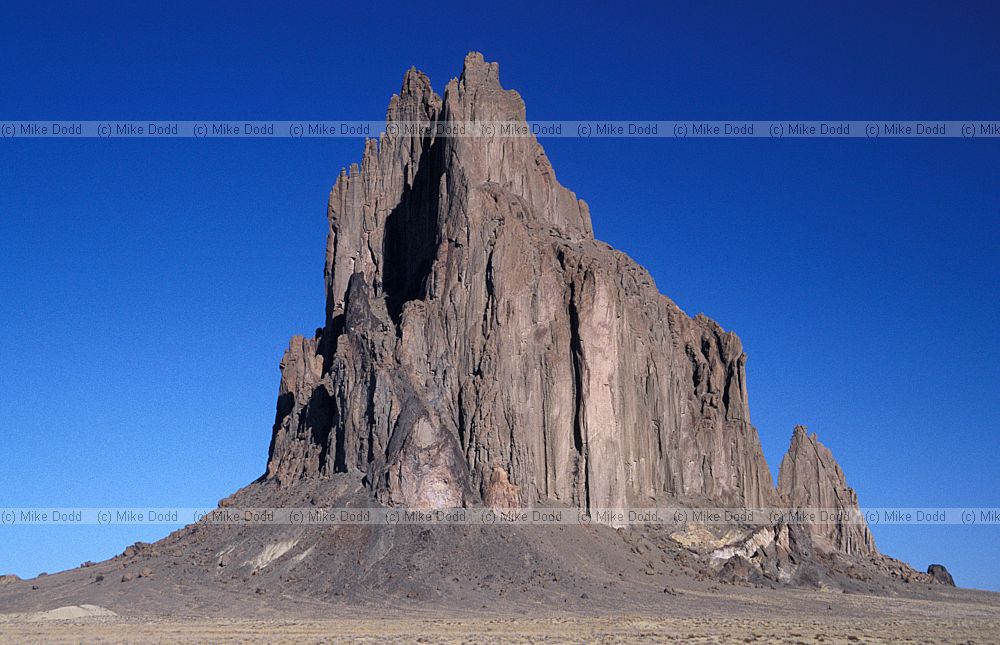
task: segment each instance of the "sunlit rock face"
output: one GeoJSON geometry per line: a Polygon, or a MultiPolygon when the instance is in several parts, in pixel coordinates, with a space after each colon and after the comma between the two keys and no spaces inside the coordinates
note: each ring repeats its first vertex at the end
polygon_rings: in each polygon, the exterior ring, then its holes
{"type": "Polygon", "coordinates": [[[828,521],[805,525],[817,549],[830,552],[840,552],[850,555],[866,556],[878,554],[874,539],[865,520],[860,514],[857,494],[847,483],[843,472],[830,451],[819,442],[815,434],[809,435],[804,426],[795,426],[789,449],[782,461],[779,474],[778,489],[783,503],[792,508],[809,509],[820,509],[831,514],[828,521]]]}
{"type": "Polygon", "coordinates": [[[498,505],[560,503],[590,510],[688,498],[718,505],[767,506],[778,499],[748,412],[744,353],[739,339],[705,316],[690,318],[656,288],[648,272],[624,254],[594,239],[588,206],[560,183],[535,137],[442,137],[390,126],[410,121],[433,126],[472,121],[524,121],[526,107],[517,92],[501,88],[498,67],[474,53],[467,56],[461,78],[449,82],[441,98],[421,72],[410,69],[388,107],[388,133],[366,143],[361,163],[341,173],[330,195],[326,270],[326,321],[313,339],[294,338],[282,362],[282,380],[267,476],[287,486],[301,478],[356,471],[383,503],[437,508],[481,504],[485,495],[498,505]]]}

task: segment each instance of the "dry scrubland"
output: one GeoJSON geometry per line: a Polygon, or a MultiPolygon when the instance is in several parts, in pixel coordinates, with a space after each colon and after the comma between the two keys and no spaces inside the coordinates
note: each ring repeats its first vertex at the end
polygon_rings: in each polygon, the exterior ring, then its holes
{"type": "Polygon", "coordinates": [[[582,642],[789,643],[996,643],[1000,622],[963,623],[942,618],[919,622],[890,620],[862,622],[826,618],[797,621],[618,617],[596,618],[538,618],[340,619],[288,621],[163,620],[143,621],[104,618],[0,624],[0,642],[95,643],[200,643],[207,642],[274,643],[568,643],[582,642]]]}
{"type": "Polygon", "coordinates": [[[598,608],[596,616],[578,610],[556,613],[541,605],[518,612],[506,607],[500,613],[445,610],[417,606],[374,612],[370,609],[358,612],[346,607],[329,607],[329,616],[262,620],[196,617],[190,619],[108,615],[107,610],[91,605],[66,607],[42,612],[0,615],[0,642],[95,643],[193,643],[216,642],[261,643],[567,643],[572,642],[789,643],[1000,643],[1000,604],[995,593],[955,590],[949,599],[921,600],[807,592],[729,590],[710,594],[682,593],[658,615],[598,608]]]}

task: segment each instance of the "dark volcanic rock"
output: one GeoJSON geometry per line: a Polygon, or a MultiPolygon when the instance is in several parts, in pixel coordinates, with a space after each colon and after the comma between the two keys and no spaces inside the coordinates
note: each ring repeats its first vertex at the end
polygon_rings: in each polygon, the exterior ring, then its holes
{"type": "MultiPolygon", "coordinates": [[[[431,126],[478,120],[524,121],[526,109],[518,94],[500,87],[497,66],[470,53],[462,74],[438,97],[424,74],[410,69],[387,111],[388,133],[365,144],[362,162],[341,173],[330,193],[325,271],[326,317],[313,338],[294,337],[281,362],[281,379],[266,474],[220,503],[220,508],[353,508],[387,505],[438,508],[485,505],[500,509],[549,505],[590,510],[661,505],[750,508],[786,505],[857,512],[857,498],[829,451],[798,427],[775,489],[748,413],[745,357],[740,340],[703,315],[689,317],[657,289],[648,273],[625,255],[594,239],[587,206],[557,181],[545,153],[533,137],[441,138],[431,126]],[[394,127],[404,122],[424,124],[417,132],[394,127]]],[[[745,585],[801,585],[873,593],[946,579],[947,571],[922,573],[878,553],[865,523],[844,522],[812,526],[774,519],[763,525],[735,518],[728,524],[692,521],[678,527],[581,525],[319,524],[196,522],[153,544],[137,542],[111,561],[37,580],[30,590],[0,577],[0,604],[25,608],[79,604],[81,595],[141,613],[157,613],[168,597],[213,616],[252,599],[252,611],[325,608],[327,602],[386,607],[424,604],[474,608],[548,605],[559,596],[569,609],[641,605],[660,611],[664,592],[695,608],[718,580],[745,585]]]]}
{"type": "Polygon", "coordinates": [[[944,565],[936,564],[930,564],[927,570],[927,574],[929,574],[934,582],[950,586],[956,586],[953,578],[944,565]]]}
{"type": "MultiPolygon", "coordinates": [[[[294,338],[282,362],[282,379],[267,476],[287,486],[299,479],[348,472],[361,473],[371,490],[385,503],[440,508],[481,503],[496,490],[504,504],[566,503],[583,508],[606,508],[690,496],[720,505],[763,506],[775,502],[774,487],[748,412],[744,355],[739,339],[703,315],[691,319],[657,289],[648,273],[631,259],[593,238],[588,206],[559,184],[544,152],[534,137],[481,138],[399,134],[390,126],[389,133],[366,143],[362,162],[341,173],[330,195],[326,274],[327,320],[314,338],[294,338]]],[[[388,124],[410,120],[428,125],[479,120],[524,121],[526,107],[517,93],[500,87],[497,65],[470,53],[460,79],[451,81],[440,98],[422,73],[410,69],[387,111],[388,124]]]]}
{"type": "Polygon", "coordinates": [[[778,481],[778,490],[783,503],[794,509],[822,509],[832,512],[831,521],[806,525],[817,549],[826,552],[835,551],[850,555],[867,556],[877,554],[874,540],[865,520],[861,515],[856,492],[847,485],[844,474],[828,449],[819,442],[815,434],[808,435],[804,426],[796,426],[789,449],[781,463],[778,481]]]}
{"type": "Polygon", "coordinates": [[[717,575],[720,580],[732,584],[750,582],[752,573],[755,571],[749,562],[740,556],[734,556],[725,562],[717,575]]]}

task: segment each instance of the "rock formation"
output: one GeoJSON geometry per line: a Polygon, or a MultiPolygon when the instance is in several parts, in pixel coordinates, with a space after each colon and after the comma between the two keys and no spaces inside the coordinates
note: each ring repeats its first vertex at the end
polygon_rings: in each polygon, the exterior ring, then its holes
{"type": "Polygon", "coordinates": [[[934,582],[945,585],[954,587],[955,583],[953,578],[944,565],[938,564],[930,564],[927,570],[927,573],[934,582]]]}
{"type": "Polygon", "coordinates": [[[366,143],[362,162],[341,173],[329,196],[324,323],[312,338],[294,337],[283,358],[276,416],[265,475],[219,503],[220,517],[238,509],[309,508],[321,513],[317,523],[198,521],[153,544],[136,543],[111,560],[27,582],[0,575],[0,605],[26,607],[91,598],[153,616],[168,601],[217,617],[235,605],[325,612],[333,601],[355,607],[449,606],[493,612],[498,605],[592,611],[595,605],[664,608],[655,587],[698,610],[725,584],[797,585],[870,594],[948,593],[949,574],[937,564],[924,573],[878,553],[864,521],[809,525],[737,512],[726,522],[692,520],[668,528],[652,524],[613,529],[597,520],[584,526],[500,524],[326,522],[322,509],[369,509],[374,503],[415,508],[560,506],[593,512],[599,509],[661,505],[818,508],[857,512],[857,498],[828,450],[798,426],[774,488],[748,409],[744,352],[739,339],[705,316],[689,317],[658,291],[644,268],[594,238],[587,206],[559,184],[541,147],[533,137],[439,137],[434,126],[479,120],[524,121],[526,108],[517,93],[500,88],[497,66],[470,53],[461,76],[439,98],[424,75],[411,69],[389,105],[387,134],[366,143]]]}
{"type": "Polygon", "coordinates": [[[525,106],[518,93],[501,88],[497,65],[474,53],[467,55],[463,71],[438,97],[426,76],[411,68],[388,105],[386,134],[365,143],[362,161],[341,172],[330,194],[325,272],[326,316],[313,338],[294,337],[281,363],[282,378],[265,480],[285,488],[342,473],[356,475],[382,504],[435,509],[484,505],[499,508],[563,505],[590,510],[680,503],[744,508],[778,506],[834,510],[834,521],[804,526],[685,527],[673,534],[714,563],[741,557],[770,579],[786,581],[802,575],[814,552],[861,557],[878,556],[870,531],[858,512],[857,497],[828,450],[797,427],[775,490],[749,415],[744,355],[739,338],[703,315],[690,318],[656,288],[648,272],[625,255],[594,239],[588,206],[560,184],[542,148],[533,136],[438,136],[464,123],[490,121],[525,122],[525,106]]]}
{"type": "Polygon", "coordinates": [[[789,449],[781,462],[778,481],[778,491],[783,503],[791,508],[830,511],[832,516],[807,526],[817,549],[831,552],[840,552],[850,555],[869,556],[877,553],[875,543],[867,524],[860,513],[856,491],[848,486],[843,472],[828,449],[819,442],[816,435],[808,435],[805,426],[795,426],[789,449]]]}
{"type": "Polygon", "coordinates": [[[366,143],[361,164],[341,173],[330,195],[326,269],[326,321],[314,338],[294,338],[283,360],[281,387],[267,476],[287,485],[302,478],[359,471],[376,497],[386,504],[439,507],[481,504],[492,484],[515,487],[519,504],[564,503],[586,509],[618,507],[664,499],[694,499],[722,505],[761,506],[775,502],[774,489],[747,406],[745,356],[739,339],[705,316],[689,317],[657,290],[649,274],[627,256],[594,239],[587,205],[560,183],[535,137],[437,137],[433,126],[475,121],[525,121],[525,106],[518,93],[501,88],[497,66],[474,53],[467,56],[462,74],[439,98],[425,75],[411,68],[389,105],[387,134],[366,143]],[[415,134],[393,126],[407,122],[430,126],[415,134]]]}

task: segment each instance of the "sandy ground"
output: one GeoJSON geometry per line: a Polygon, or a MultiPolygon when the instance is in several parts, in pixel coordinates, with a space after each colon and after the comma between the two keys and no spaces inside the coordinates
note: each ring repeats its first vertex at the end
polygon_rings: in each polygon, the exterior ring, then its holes
{"type": "Polygon", "coordinates": [[[217,642],[257,643],[610,643],[639,642],[734,643],[996,643],[1000,622],[967,624],[946,620],[912,621],[892,620],[861,622],[829,618],[782,621],[733,619],[645,618],[625,615],[596,618],[535,618],[339,619],[304,621],[216,621],[201,619],[187,621],[155,620],[146,622],[124,619],[102,618],[33,622],[14,622],[0,625],[0,642],[92,643],[194,643],[217,642]]]}
{"type": "Polygon", "coordinates": [[[938,643],[971,644],[1000,643],[1000,605],[995,594],[957,590],[948,596],[933,600],[803,592],[804,591],[735,590],[700,597],[676,598],[661,607],[661,611],[597,608],[592,612],[577,610],[561,612],[543,606],[475,612],[420,606],[377,609],[329,605],[329,615],[271,619],[212,618],[208,617],[118,616],[97,605],[72,605],[43,611],[0,614],[0,642],[5,643],[509,643],[615,643],[640,642],[723,643],[938,643]]]}
{"type": "MultiPolygon", "coordinates": [[[[886,573],[883,561],[841,563],[828,559],[804,562],[817,575],[812,585],[793,587],[763,581],[723,581],[700,560],[658,531],[617,531],[607,527],[451,527],[399,526],[390,528],[250,526],[236,528],[189,526],[154,544],[136,544],[110,560],[34,579],[0,581],[0,643],[530,643],[682,642],[693,643],[1000,643],[1000,594],[903,579],[886,573]]],[[[239,502],[248,509],[263,500],[273,505],[275,493],[258,486],[245,489],[239,502]]],[[[318,496],[333,485],[325,481],[313,492],[318,496]]],[[[286,505],[301,504],[301,499],[278,500],[286,505]]],[[[321,497],[318,506],[334,505],[321,497]]]]}

